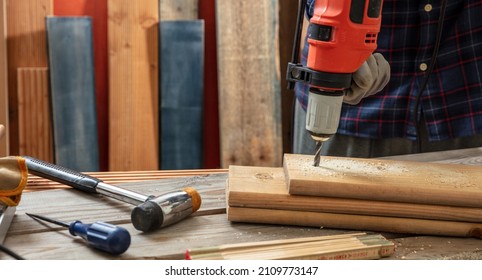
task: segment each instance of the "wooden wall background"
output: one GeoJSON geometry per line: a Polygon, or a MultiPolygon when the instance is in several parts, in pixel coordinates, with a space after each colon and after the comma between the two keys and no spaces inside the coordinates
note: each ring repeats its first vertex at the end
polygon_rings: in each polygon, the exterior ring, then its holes
{"type": "Polygon", "coordinates": [[[108,170],[108,79],[107,34],[107,0],[54,0],[53,13],[56,16],[89,16],[92,18],[95,73],[96,110],[97,116],[98,138],[99,160],[99,166],[101,170],[108,170]]]}
{"type": "Polygon", "coordinates": [[[7,72],[7,65],[6,42],[6,4],[5,0],[0,0],[0,124],[4,125],[5,130],[4,132],[4,136],[0,138],[0,157],[4,156],[9,155],[9,137],[8,104],[7,72]]]}
{"type": "MultiPolygon", "coordinates": [[[[284,79],[287,63],[290,58],[298,1],[288,0],[264,0],[260,1],[172,0],[127,1],[105,0],[0,0],[5,9],[0,25],[6,31],[3,35],[8,63],[8,102],[1,102],[1,94],[5,87],[0,88],[0,118],[8,106],[8,119],[9,145],[0,143],[0,150],[7,154],[19,154],[17,71],[18,67],[47,67],[45,36],[45,15],[72,16],[87,15],[93,17],[97,112],[99,131],[99,146],[101,170],[126,170],[157,169],[157,136],[157,110],[151,104],[158,104],[156,94],[157,61],[155,53],[149,50],[158,49],[153,30],[149,30],[150,25],[162,19],[205,19],[205,72],[204,139],[204,168],[218,168],[233,164],[264,166],[280,166],[282,154],[291,151],[291,116],[293,92],[287,90],[284,79]],[[244,58],[251,59],[250,63],[237,65],[245,80],[238,84],[238,95],[232,90],[224,90],[227,83],[220,75],[232,75],[219,68],[220,64],[228,62],[235,54],[244,58]],[[239,84],[243,86],[242,95],[251,96],[261,107],[249,108],[249,102],[245,102],[244,108],[225,106],[225,102],[231,102],[239,97],[239,84]],[[270,70],[263,75],[246,67],[251,67],[256,60],[251,57],[257,51],[263,51],[270,70]],[[237,33],[246,36],[237,43],[247,43],[244,48],[233,49],[234,36],[222,32],[237,27],[237,33]],[[228,117],[239,127],[234,130],[222,120],[228,117]],[[242,137],[228,138],[241,127],[242,137]],[[125,53],[130,47],[131,53],[122,59],[121,51],[125,53]],[[143,45],[136,46],[137,38],[142,38],[143,45]],[[245,118],[236,120],[243,109],[245,118]],[[216,7],[223,11],[216,17],[216,7]],[[129,17],[137,15],[137,21],[129,17]],[[233,96],[223,100],[226,94],[233,96]],[[267,45],[257,44],[264,40],[267,45]],[[246,119],[246,113],[253,117],[246,119]],[[151,38],[146,46],[146,38],[151,38]],[[126,18],[115,15],[124,14],[126,18]]],[[[0,81],[5,64],[3,59],[0,68],[0,81]]],[[[0,57],[2,54],[2,44],[0,44],[0,57]]]]}
{"type": "Polygon", "coordinates": [[[19,154],[19,137],[18,106],[17,69],[21,67],[48,67],[46,38],[45,27],[45,17],[52,14],[52,0],[6,0],[7,34],[7,50],[8,72],[9,112],[10,154],[19,154]]]}

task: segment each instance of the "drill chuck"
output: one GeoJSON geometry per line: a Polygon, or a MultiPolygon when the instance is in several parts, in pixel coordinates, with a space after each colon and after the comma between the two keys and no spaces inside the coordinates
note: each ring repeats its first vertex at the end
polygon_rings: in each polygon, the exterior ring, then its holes
{"type": "Polygon", "coordinates": [[[315,141],[325,141],[334,134],[336,133],[339,123],[344,92],[342,91],[328,91],[311,88],[309,92],[307,108],[306,123],[306,129],[315,141]]]}

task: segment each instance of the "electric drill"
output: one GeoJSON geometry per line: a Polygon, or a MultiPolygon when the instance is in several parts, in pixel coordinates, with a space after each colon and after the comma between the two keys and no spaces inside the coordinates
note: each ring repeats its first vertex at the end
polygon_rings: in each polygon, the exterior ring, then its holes
{"type": "Polygon", "coordinates": [[[287,74],[288,88],[293,90],[295,82],[306,83],[309,87],[306,121],[306,128],[317,143],[317,149],[315,155],[314,165],[318,167],[319,163],[322,143],[335,133],[338,127],[345,90],[351,86],[352,74],[361,66],[377,47],[377,38],[381,23],[381,12],[383,0],[315,0],[314,12],[309,24],[307,34],[309,47],[306,67],[298,63],[300,41],[304,11],[306,4],[306,0],[300,0],[298,9],[297,28],[295,34],[292,57],[292,62],[288,63],[287,74]]]}

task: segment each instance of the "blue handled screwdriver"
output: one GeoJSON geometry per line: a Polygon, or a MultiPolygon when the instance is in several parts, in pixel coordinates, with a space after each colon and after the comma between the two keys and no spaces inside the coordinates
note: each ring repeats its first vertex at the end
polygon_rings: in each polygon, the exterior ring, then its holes
{"type": "Polygon", "coordinates": [[[75,221],[69,224],[42,216],[28,213],[25,214],[35,219],[46,221],[58,225],[69,228],[70,235],[79,236],[85,240],[86,240],[89,245],[97,249],[116,255],[124,253],[129,248],[131,240],[131,236],[127,230],[121,227],[102,222],[97,222],[90,224],[85,224],[80,221],[75,221]]]}

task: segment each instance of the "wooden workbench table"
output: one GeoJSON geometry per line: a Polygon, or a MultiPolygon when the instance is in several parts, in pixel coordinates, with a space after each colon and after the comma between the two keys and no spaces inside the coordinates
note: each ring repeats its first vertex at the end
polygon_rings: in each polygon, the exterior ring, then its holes
{"type": "MultiPolygon", "coordinates": [[[[227,220],[225,208],[225,182],[227,178],[227,170],[198,170],[186,172],[167,171],[124,173],[89,173],[109,183],[118,185],[131,190],[146,194],[158,195],[171,190],[176,190],[186,186],[192,186],[198,189],[203,199],[201,209],[189,218],[171,226],[148,234],[137,231],[130,223],[130,213],[133,206],[106,197],[91,195],[54,183],[50,184],[41,178],[32,176],[20,203],[6,239],[4,245],[27,259],[183,259],[186,248],[191,248],[234,243],[338,234],[349,232],[341,230],[240,223],[232,223],[227,220]],[[85,222],[105,221],[123,226],[131,233],[132,241],[129,250],[121,256],[116,257],[88,248],[81,239],[70,236],[66,230],[57,226],[40,223],[26,216],[25,212],[44,215],[65,221],[81,220],[85,222]]],[[[382,233],[388,238],[395,241],[398,250],[388,259],[482,259],[482,239],[423,236],[413,236],[389,233],[382,233]]],[[[391,157],[391,159],[482,165],[482,148],[391,157]]],[[[0,254],[0,259],[11,259],[4,254],[0,254]]]]}

